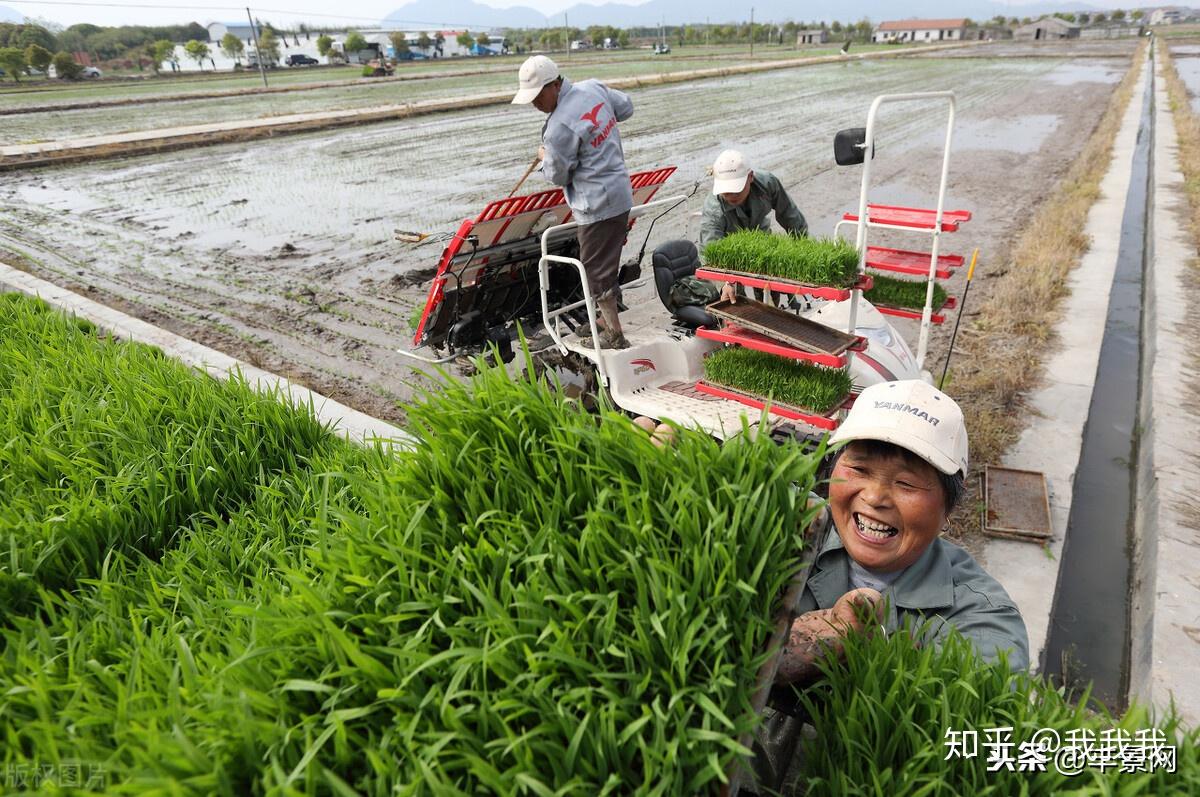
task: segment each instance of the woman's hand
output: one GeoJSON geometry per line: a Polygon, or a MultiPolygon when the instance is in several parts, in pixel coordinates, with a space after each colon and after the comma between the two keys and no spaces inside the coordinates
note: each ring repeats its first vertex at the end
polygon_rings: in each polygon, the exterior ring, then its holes
{"type": "Polygon", "coordinates": [[[721,290],[720,299],[723,301],[727,301],[731,303],[736,303],[736,291],[733,284],[729,282],[725,282],[721,290]]]}
{"type": "Polygon", "coordinates": [[[882,595],[874,589],[861,588],[848,592],[840,597],[832,608],[811,611],[797,617],[790,629],[776,678],[777,683],[806,683],[814,680],[821,674],[817,663],[826,655],[842,655],[843,639],[851,633],[861,633],[881,623],[884,607],[882,595]]]}

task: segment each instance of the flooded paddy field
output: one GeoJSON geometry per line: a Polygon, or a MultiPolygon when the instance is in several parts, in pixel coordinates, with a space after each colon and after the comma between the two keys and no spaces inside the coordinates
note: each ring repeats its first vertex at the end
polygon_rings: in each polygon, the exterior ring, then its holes
{"type": "MultiPolygon", "coordinates": [[[[9,174],[0,189],[0,258],[156,323],[277,372],[379,417],[398,418],[394,402],[409,395],[413,372],[394,349],[410,342],[409,318],[423,298],[440,246],[406,246],[391,239],[394,228],[446,233],[489,200],[507,194],[536,150],[542,116],[529,108],[503,107],[126,160],[9,174]]],[[[968,254],[975,245],[983,250],[971,303],[986,296],[990,268],[998,270],[1008,247],[1075,155],[1061,143],[1085,141],[1128,65],[1127,59],[1007,58],[1003,59],[860,61],[651,88],[633,92],[636,114],[621,126],[630,168],[678,165],[667,192],[687,192],[693,181],[704,180],[686,208],[657,222],[651,245],[675,237],[697,237],[697,212],[709,185],[703,170],[724,147],[741,147],[755,166],[778,174],[818,234],[831,234],[837,217],[857,204],[859,169],[833,166],[831,137],[840,128],[862,125],[873,96],[892,91],[955,89],[959,105],[948,207],[970,209],[975,218],[943,243],[943,251],[968,254]]],[[[882,119],[875,169],[878,203],[932,204],[946,119],[941,109],[897,106],[882,119]]],[[[633,315],[666,318],[650,285],[626,294],[633,315]]],[[[629,238],[625,256],[635,255],[648,225],[640,221],[629,238]]],[[[928,244],[911,238],[898,242],[917,249],[928,244]]],[[[544,188],[535,174],[525,187],[544,188]]],[[[949,287],[961,293],[961,274],[949,287]]]]}
{"type": "MultiPolygon", "coordinates": [[[[152,102],[156,96],[260,88],[263,80],[257,70],[248,69],[240,72],[191,72],[172,75],[169,71],[159,76],[115,78],[85,82],[44,81],[0,84],[0,109],[49,104],[143,98],[152,102]]],[[[744,45],[683,46],[666,55],[655,55],[646,48],[554,54],[565,65],[617,64],[639,62],[658,65],[707,59],[753,62],[802,58],[833,54],[839,50],[836,45],[796,47],[772,45],[757,47],[752,55],[744,45]]],[[[420,79],[429,74],[455,73],[474,74],[492,71],[514,71],[526,56],[509,55],[484,58],[439,58],[400,63],[393,80],[420,79]]],[[[361,78],[362,65],[322,66],[316,67],[290,68],[280,67],[267,72],[270,86],[294,86],[340,81],[351,82],[361,78]]],[[[864,45],[855,49],[855,53],[881,49],[897,49],[880,45],[864,45]]]]}
{"type": "MultiPolygon", "coordinates": [[[[156,105],[149,96],[146,103],[46,111],[47,105],[79,103],[87,98],[76,92],[51,103],[41,96],[31,112],[0,115],[0,145],[56,141],[100,135],[162,129],[197,124],[210,124],[299,113],[355,109],[512,90],[517,63],[481,66],[479,59],[453,61],[458,68],[407,72],[406,78],[373,82],[354,82],[279,93],[264,93],[176,100],[156,105]]],[[[639,76],[664,74],[773,60],[759,55],[752,59],[742,54],[696,54],[675,58],[638,54],[621,57],[587,59],[578,56],[560,65],[568,76],[578,69],[586,69],[587,76],[605,80],[639,76]]],[[[794,59],[801,56],[794,50],[773,53],[780,60],[794,59]]],[[[802,55],[808,57],[830,52],[810,51],[802,55]]],[[[213,87],[201,86],[198,91],[213,91],[213,87]]],[[[4,107],[5,97],[0,94],[0,108],[4,107]]],[[[127,99],[118,96],[93,99],[127,99]]]]}
{"type": "Polygon", "coordinates": [[[1170,42],[1170,53],[1173,65],[1187,88],[1192,111],[1200,113],[1200,40],[1183,43],[1170,42]]]}

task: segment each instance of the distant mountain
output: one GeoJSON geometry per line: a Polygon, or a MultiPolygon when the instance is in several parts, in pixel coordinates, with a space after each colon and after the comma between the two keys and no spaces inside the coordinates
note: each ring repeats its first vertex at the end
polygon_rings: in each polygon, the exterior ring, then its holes
{"type": "MultiPolygon", "coordinates": [[[[609,4],[579,3],[549,17],[532,8],[521,6],[499,9],[471,0],[412,0],[389,14],[383,24],[408,27],[483,28],[511,27],[526,28],[562,25],[565,13],[572,27],[585,28],[592,25],[612,25],[618,27],[648,27],[664,22],[669,25],[704,23],[745,22],[749,17],[750,4],[734,4],[724,0],[654,0],[638,5],[614,2],[609,4]]],[[[1081,2],[1056,3],[1039,0],[1023,4],[1006,4],[989,0],[906,0],[902,5],[890,0],[809,0],[801,4],[793,0],[754,0],[756,21],[857,21],[865,16],[877,23],[889,19],[967,17],[979,22],[997,15],[1034,18],[1057,11],[1089,11],[1106,10],[1081,2]]]]}
{"type": "MultiPolygon", "coordinates": [[[[893,19],[918,18],[951,18],[968,17],[977,21],[987,20],[997,15],[1037,18],[1041,15],[1064,10],[1080,11],[1101,10],[1083,3],[1034,2],[1026,5],[1011,5],[985,0],[963,0],[953,3],[942,0],[905,0],[904,4],[889,0],[810,0],[801,4],[790,0],[754,0],[755,19],[762,21],[857,21],[865,16],[875,22],[893,19]]],[[[725,0],[652,0],[637,6],[613,4],[603,6],[583,3],[567,8],[566,12],[573,27],[586,27],[590,25],[651,26],[663,22],[667,24],[743,22],[749,19],[749,3],[732,4],[725,0]]],[[[556,14],[553,22],[561,24],[562,14],[556,14]]]]}
{"type": "Polygon", "coordinates": [[[20,13],[15,10],[5,6],[0,6],[0,22],[4,22],[20,24],[24,23],[25,17],[20,13]]]}
{"type": "Polygon", "coordinates": [[[501,27],[530,28],[547,26],[547,17],[535,9],[519,6],[504,9],[496,8],[470,0],[414,0],[389,13],[382,25],[417,29],[429,27],[448,28],[496,28],[501,27]]]}

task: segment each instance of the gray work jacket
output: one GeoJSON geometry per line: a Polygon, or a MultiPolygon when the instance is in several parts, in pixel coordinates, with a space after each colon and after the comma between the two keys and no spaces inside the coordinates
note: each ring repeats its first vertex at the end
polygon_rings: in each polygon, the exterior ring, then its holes
{"type": "Polygon", "coordinates": [[[805,218],[783,188],[779,180],[770,172],[754,170],[754,179],[747,200],[738,207],[730,206],[719,195],[709,194],[704,202],[700,236],[700,247],[740,230],[749,229],[770,230],[768,214],[774,210],[776,220],[786,232],[797,235],[807,235],[808,228],[805,218]]]}
{"type": "Polygon", "coordinates": [[[564,194],[577,222],[587,224],[603,221],[629,211],[633,201],[630,179],[625,163],[617,122],[627,120],[633,113],[633,105],[628,95],[593,79],[574,84],[564,77],[555,110],[547,117],[542,136],[545,150],[542,172],[549,181],[564,188],[564,194]]]}
{"type": "MultiPolygon", "coordinates": [[[[933,623],[923,642],[936,644],[954,629],[970,640],[985,661],[995,662],[1000,651],[1008,651],[1007,661],[1015,673],[1029,667],[1027,632],[1023,619],[1003,587],[981,568],[965,550],[939,537],[915,563],[905,569],[883,594],[890,604],[884,625],[889,634],[903,627],[905,620],[911,618],[915,628],[928,619],[933,623]]],[[[831,523],[826,538],[814,564],[800,602],[799,612],[832,608],[838,599],[851,589],[849,556],[835,527],[831,523]]]]}

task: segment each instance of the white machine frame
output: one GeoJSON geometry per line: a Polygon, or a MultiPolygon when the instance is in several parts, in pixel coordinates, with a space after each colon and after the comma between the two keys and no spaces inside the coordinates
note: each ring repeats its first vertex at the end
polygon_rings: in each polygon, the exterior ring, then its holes
{"type": "MultiPolygon", "coordinates": [[[[927,280],[926,299],[922,314],[916,362],[918,369],[923,368],[927,353],[932,314],[932,305],[942,229],[951,145],[956,112],[956,98],[953,91],[888,94],[876,97],[869,110],[864,143],[860,145],[864,153],[857,221],[839,221],[835,228],[835,236],[845,224],[856,224],[856,247],[860,253],[859,272],[864,273],[868,242],[868,230],[874,226],[890,230],[932,234],[930,265],[927,280]],[[869,216],[868,203],[878,113],[881,106],[887,103],[914,102],[934,102],[947,100],[949,107],[933,231],[923,228],[892,224],[884,225],[872,223],[869,216]]],[[[851,299],[851,308],[848,332],[852,332],[856,324],[860,291],[854,290],[851,299]]]]}

